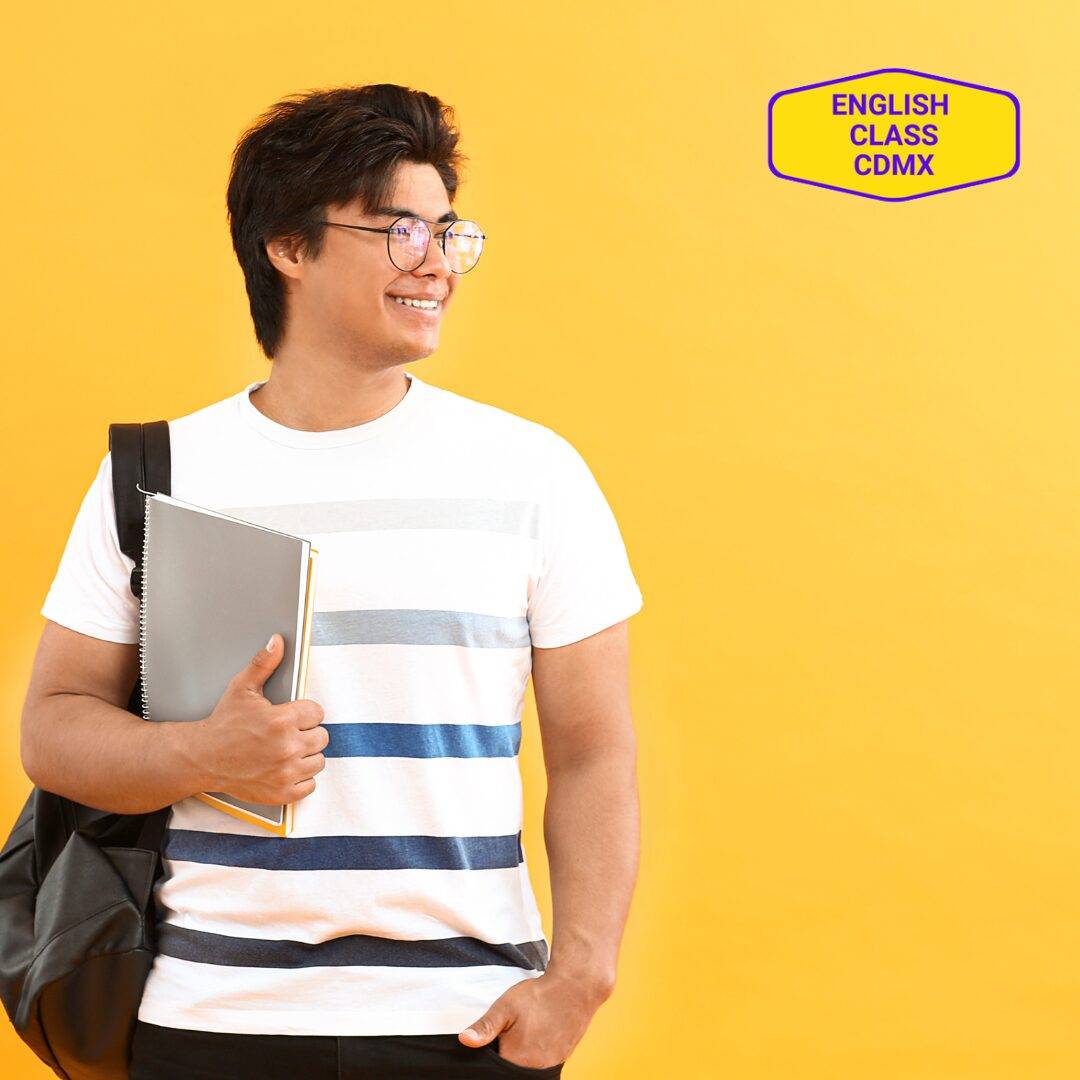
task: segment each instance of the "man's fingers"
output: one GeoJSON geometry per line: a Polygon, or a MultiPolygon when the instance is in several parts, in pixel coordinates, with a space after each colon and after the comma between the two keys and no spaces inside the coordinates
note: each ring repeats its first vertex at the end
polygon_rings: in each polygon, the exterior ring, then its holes
{"type": "Polygon", "coordinates": [[[482,1017],[459,1034],[459,1040],[472,1047],[478,1047],[490,1043],[508,1024],[510,1020],[509,1010],[497,1001],[482,1017]]]}
{"type": "Polygon", "coordinates": [[[278,643],[281,635],[274,632],[265,646],[256,653],[252,659],[234,678],[240,687],[261,693],[265,683],[280,663],[284,653],[278,643]]]}
{"type": "MultiPolygon", "coordinates": [[[[301,730],[313,730],[321,725],[325,717],[324,711],[319,703],[311,699],[299,699],[292,703],[295,716],[295,726],[301,730]]],[[[316,749],[320,749],[328,744],[324,743],[316,749]]]]}

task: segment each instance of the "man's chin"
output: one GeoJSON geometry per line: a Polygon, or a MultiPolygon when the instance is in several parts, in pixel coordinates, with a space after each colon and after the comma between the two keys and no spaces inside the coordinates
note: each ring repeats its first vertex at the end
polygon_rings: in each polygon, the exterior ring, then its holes
{"type": "Polygon", "coordinates": [[[426,358],[436,351],[439,343],[437,339],[426,342],[413,340],[405,341],[399,340],[387,350],[395,357],[395,362],[399,364],[406,364],[426,358]]]}

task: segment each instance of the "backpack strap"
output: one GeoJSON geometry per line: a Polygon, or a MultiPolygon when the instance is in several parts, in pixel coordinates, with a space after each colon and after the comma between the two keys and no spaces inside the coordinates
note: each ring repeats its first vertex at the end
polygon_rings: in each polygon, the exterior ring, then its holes
{"type": "Polygon", "coordinates": [[[145,491],[171,494],[171,464],[169,421],[162,420],[147,423],[114,423],[109,426],[109,446],[111,454],[113,489],[118,538],[121,550],[136,563],[131,573],[130,584],[134,596],[142,597],[142,558],[145,516],[145,491]]]}
{"type": "MultiPolygon", "coordinates": [[[[109,433],[116,526],[120,548],[135,564],[130,580],[132,592],[142,600],[142,561],[145,515],[145,492],[171,493],[171,464],[169,424],[163,420],[149,423],[115,423],[110,425],[109,433]]],[[[144,815],[120,815],[85,806],[63,796],[38,791],[37,814],[42,815],[41,836],[61,836],[61,845],[71,833],[80,830],[102,842],[159,851],[171,810],[168,806],[144,815]],[[59,808],[61,833],[46,823],[45,810],[54,806],[59,808]]],[[[142,682],[141,673],[135,683],[127,706],[127,710],[141,717],[142,682]]]]}

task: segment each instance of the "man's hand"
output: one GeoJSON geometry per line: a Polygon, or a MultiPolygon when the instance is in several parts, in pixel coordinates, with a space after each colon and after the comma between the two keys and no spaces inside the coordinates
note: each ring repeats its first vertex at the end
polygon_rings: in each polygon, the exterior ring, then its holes
{"type": "Polygon", "coordinates": [[[319,703],[307,698],[273,705],[263,693],[265,683],[281,662],[284,653],[282,635],[274,632],[269,641],[229,682],[212,713],[193,727],[190,736],[207,783],[203,791],[223,791],[241,800],[270,804],[295,802],[310,794],[316,786],[315,776],[326,767],[324,751],[329,741],[329,730],[321,724],[325,714],[319,703]]]}
{"type": "Polygon", "coordinates": [[[459,1040],[469,1047],[482,1047],[499,1037],[498,1054],[512,1063],[530,1068],[547,1068],[564,1062],[583,1036],[590,1021],[606,995],[577,980],[572,981],[553,972],[521,981],[502,994],[481,1018],[459,1035],[459,1040]]]}

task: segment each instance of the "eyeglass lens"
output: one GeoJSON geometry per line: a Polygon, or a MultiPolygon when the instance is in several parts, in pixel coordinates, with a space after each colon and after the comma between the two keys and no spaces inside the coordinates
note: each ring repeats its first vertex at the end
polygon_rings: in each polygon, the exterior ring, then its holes
{"type": "MultiPolygon", "coordinates": [[[[414,270],[424,262],[432,233],[426,222],[416,218],[400,218],[392,227],[388,235],[388,247],[391,259],[396,267],[404,271],[414,270]]],[[[481,254],[484,239],[482,231],[475,221],[457,220],[450,225],[442,237],[445,253],[452,271],[459,274],[465,273],[475,265],[481,254]]]]}

